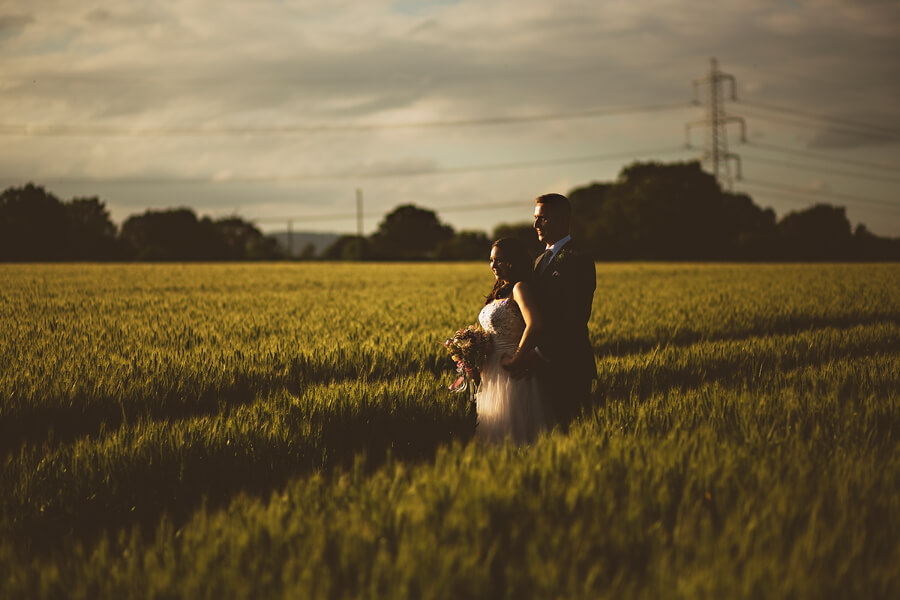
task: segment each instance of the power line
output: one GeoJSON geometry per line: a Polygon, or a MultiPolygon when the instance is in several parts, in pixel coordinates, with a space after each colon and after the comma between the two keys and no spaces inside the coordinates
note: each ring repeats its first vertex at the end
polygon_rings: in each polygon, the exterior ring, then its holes
{"type": "MultiPolygon", "coordinates": [[[[769,196],[783,199],[795,204],[804,204],[808,205],[810,202],[810,198],[809,194],[788,192],[773,192],[767,190],[765,193],[769,196]]],[[[752,182],[749,186],[753,187],[752,182]]],[[[746,184],[746,181],[741,182],[746,184]]]]}
{"type": "Polygon", "coordinates": [[[488,203],[481,203],[461,205],[455,205],[447,207],[438,207],[429,209],[439,213],[452,212],[466,212],[486,210],[490,210],[498,208],[504,208],[514,206],[523,206],[523,200],[515,200],[513,201],[507,201],[488,203]]]}
{"type": "Polygon", "coordinates": [[[870,180],[876,180],[889,182],[900,183],[900,178],[895,178],[836,169],[828,167],[819,167],[777,160],[772,160],[756,157],[750,155],[751,161],[788,168],[800,169],[804,170],[829,174],[840,175],[870,180]]]}
{"type": "Polygon", "coordinates": [[[103,125],[36,124],[0,124],[0,136],[49,137],[72,136],[116,136],[125,137],[267,135],[282,135],[336,132],[350,132],[434,128],[450,128],[580,119],[662,111],[690,107],[688,103],[672,103],[639,106],[602,108],[566,113],[552,113],[517,116],[497,116],[480,118],[439,121],[421,121],[404,123],[316,124],[311,125],[293,124],[270,126],[184,126],[133,128],[103,125]]]}
{"type": "MultiPolygon", "coordinates": [[[[247,220],[256,223],[285,222],[301,221],[306,222],[320,222],[335,221],[356,220],[359,214],[355,212],[349,212],[345,213],[338,213],[318,215],[309,215],[286,217],[275,217],[253,218],[247,220]]],[[[364,213],[362,217],[376,217],[381,216],[381,213],[364,213]]]]}
{"type": "MultiPolygon", "coordinates": [[[[437,213],[454,212],[467,212],[505,208],[516,206],[522,207],[524,201],[520,200],[496,202],[485,202],[472,204],[456,205],[445,207],[436,207],[422,206],[423,209],[431,210],[437,213]]],[[[352,220],[357,218],[357,213],[348,212],[339,214],[304,216],[280,217],[268,217],[249,220],[259,223],[266,222],[305,221],[339,221],[352,220]]],[[[381,217],[384,213],[369,212],[362,215],[367,218],[376,217],[381,217]]]]}
{"type": "Polygon", "coordinates": [[[900,129],[882,125],[877,125],[849,119],[818,114],[782,106],[750,100],[741,99],[740,103],[765,110],[783,113],[798,116],[807,119],[837,123],[854,127],[868,128],[880,132],[889,131],[895,133],[900,134],[900,129]]]}
{"type": "Polygon", "coordinates": [[[900,171],[900,166],[881,165],[869,162],[835,157],[813,152],[788,148],[776,145],[757,142],[746,142],[747,146],[767,149],[773,151],[827,161],[835,162],[848,165],[854,165],[867,168],[883,170],[887,170],[895,173],[900,171]]]}
{"type": "MultiPolygon", "coordinates": [[[[861,129],[854,129],[843,126],[839,126],[829,125],[829,130],[834,132],[864,137],[881,141],[894,141],[898,139],[897,135],[890,133],[877,133],[873,131],[865,131],[861,129]]],[[[817,124],[806,122],[795,117],[774,116],[756,112],[748,109],[744,107],[743,112],[760,119],[776,122],[783,123],[794,126],[820,129],[822,124],[817,124]]]]}
{"type": "Polygon", "coordinates": [[[812,191],[794,186],[744,179],[745,184],[769,188],[785,192],[799,194],[804,194],[810,196],[823,196],[845,201],[858,202],[900,210],[900,204],[893,202],[870,198],[832,192],[821,190],[812,191]]]}
{"type": "MultiPolygon", "coordinates": [[[[754,187],[761,187],[776,190],[776,196],[785,194],[807,198],[818,196],[826,196],[838,199],[869,203],[882,207],[896,210],[900,210],[900,205],[881,201],[874,199],[822,191],[811,192],[797,187],[760,181],[743,179],[742,184],[754,187]]],[[[347,212],[324,215],[311,215],[271,217],[248,219],[255,223],[269,223],[293,221],[350,221],[357,218],[358,214],[354,212],[347,212]]],[[[422,207],[428,210],[432,210],[437,213],[456,212],[470,212],[518,206],[522,207],[522,200],[486,202],[440,207],[422,207]]],[[[382,217],[383,213],[370,212],[363,214],[365,218],[382,217]]]]}
{"type": "MultiPolygon", "coordinates": [[[[807,193],[803,193],[787,191],[772,191],[768,189],[764,192],[767,197],[772,197],[780,199],[796,205],[810,205],[814,197],[807,193]]],[[[893,207],[876,207],[871,210],[881,211],[879,210],[893,211],[893,207]]],[[[751,182],[749,187],[755,187],[751,182]]],[[[747,184],[746,180],[741,183],[747,184]]]]}
{"type": "MultiPolygon", "coordinates": [[[[900,209],[900,205],[883,202],[873,199],[821,191],[812,192],[796,187],[744,179],[743,184],[753,187],[762,187],[776,190],[775,197],[785,194],[807,198],[824,195],[840,199],[871,203],[891,209],[900,209]]],[[[423,208],[439,213],[456,212],[473,212],[500,208],[519,207],[523,205],[521,199],[511,201],[487,202],[439,207],[433,207],[423,206],[423,208]]],[[[357,213],[350,212],[325,215],[311,215],[257,218],[249,220],[255,223],[270,223],[294,221],[350,221],[357,218],[357,213]]],[[[365,218],[382,217],[383,213],[370,212],[365,214],[365,218]]]]}
{"type": "MultiPolygon", "coordinates": [[[[42,179],[49,183],[105,183],[141,185],[168,185],[173,184],[196,185],[219,185],[233,183],[267,183],[354,179],[362,180],[369,179],[411,177],[515,169],[612,160],[633,159],[644,156],[680,153],[686,153],[686,148],[670,148],[657,149],[554,159],[543,159],[483,165],[474,165],[427,169],[416,171],[377,173],[354,172],[325,174],[315,174],[288,176],[270,176],[214,178],[195,177],[177,178],[129,178],[51,177],[42,179]]],[[[18,177],[0,177],[0,180],[18,180],[18,177]]]]}
{"type": "MultiPolygon", "coordinates": [[[[417,83],[437,84],[460,81],[495,81],[499,78],[508,79],[526,79],[533,81],[538,78],[581,74],[585,77],[592,77],[622,74],[622,69],[613,67],[599,68],[595,66],[556,65],[546,68],[536,68],[532,65],[525,69],[512,69],[506,64],[489,70],[445,72],[438,73],[432,70],[402,71],[379,69],[371,70],[364,75],[329,71],[292,70],[288,72],[272,72],[265,69],[250,74],[244,73],[238,79],[232,74],[213,74],[206,72],[189,76],[167,73],[163,76],[155,76],[145,73],[109,74],[93,71],[43,73],[39,75],[32,74],[15,76],[7,73],[0,77],[0,82],[32,85],[49,81],[70,84],[119,83],[129,86],[148,84],[160,85],[170,83],[182,86],[197,84],[209,85],[219,83],[242,85],[263,85],[268,83],[305,85],[327,83],[357,83],[390,81],[398,85],[409,85],[417,83]]],[[[650,70],[661,67],[671,68],[671,61],[664,58],[658,61],[629,65],[630,69],[650,70]]]]}
{"type": "Polygon", "coordinates": [[[833,80],[827,80],[811,77],[805,74],[799,74],[795,72],[782,71],[776,68],[769,66],[762,68],[754,64],[747,68],[764,73],[775,74],[779,76],[787,77],[792,80],[800,80],[844,91],[849,91],[859,94],[863,91],[859,86],[841,83],[833,80]]]}
{"type": "Polygon", "coordinates": [[[536,166],[548,166],[564,164],[571,164],[585,162],[598,162],[607,160],[632,159],[642,156],[666,154],[683,153],[689,150],[681,147],[650,150],[620,153],[551,159],[492,164],[488,165],[439,168],[410,175],[429,174],[458,173],[525,168],[536,166]]]}

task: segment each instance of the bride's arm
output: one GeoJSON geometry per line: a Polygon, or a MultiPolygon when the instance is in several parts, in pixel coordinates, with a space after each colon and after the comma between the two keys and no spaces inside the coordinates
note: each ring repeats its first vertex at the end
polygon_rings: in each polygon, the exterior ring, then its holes
{"type": "Polygon", "coordinates": [[[518,371],[526,365],[526,358],[533,350],[537,343],[538,335],[542,326],[541,318],[537,309],[537,303],[531,288],[525,282],[517,282],[513,289],[513,297],[519,308],[525,323],[525,328],[522,335],[515,353],[511,358],[501,361],[504,367],[514,372],[518,371]]]}

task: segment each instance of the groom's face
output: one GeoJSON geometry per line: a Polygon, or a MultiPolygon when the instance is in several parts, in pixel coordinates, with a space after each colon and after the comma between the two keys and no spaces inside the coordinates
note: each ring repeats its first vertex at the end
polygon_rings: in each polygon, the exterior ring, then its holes
{"type": "Polygon", "coordinates": [[[567,224],[565,224],[558,210],[554,210],[551,206],[541,203],[535,204],[534,215],[534,222],[533,226],[537,234],[540,241],[545,244],[549,245],[563,238],[567,233],[567,224]]]}

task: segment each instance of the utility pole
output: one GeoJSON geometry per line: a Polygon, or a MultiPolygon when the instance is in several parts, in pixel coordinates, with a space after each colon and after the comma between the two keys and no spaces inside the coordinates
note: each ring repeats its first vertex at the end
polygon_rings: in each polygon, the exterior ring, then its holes
{"type": "Polygon", "coordinates": [[[707,102],[707,118],[687,123],[685,127],[686,147],[691,148],[690,131],[692,126],[702,125],[708,127],[708,132],[706,148],[702,156],[702,161],[711,162],[714,176],[730,191],[732,187],[731,160],[736,163],[736,179],[741,180],[741,157],[728,151],[726,124],[731,123],[739,123],[741,127],[741,142],[746,142],[746,124],[742,117],[727,115],[724,108],[723,82],[729,82],[731,86],[730,100],[737,101],[735,77],[719,71],[717,60],[712,57],[710,73],[705,77],[693,81],[695,105],[700,103],[698,95],[699,85],[709,85],[709,94],[707,102]]]}
{"type": "Polygon", "coordinates": [[[362,190],[358,188],[356,191],[357,209],[357,234],[359,237],[363,237],[363,209],[362,190]]]}
{"type": "Polygon", "coordinates": [[[288,219],[287,222],[287,254],[289,259],[294,258],[292,244],[292,220],[288,219]]]}

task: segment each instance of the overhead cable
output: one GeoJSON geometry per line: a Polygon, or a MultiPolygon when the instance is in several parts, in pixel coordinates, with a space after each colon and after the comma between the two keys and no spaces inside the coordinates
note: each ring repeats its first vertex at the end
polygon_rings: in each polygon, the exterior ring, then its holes
{"type": "Polygon", "coordinates": [[[155,136],[218,136],[241,135],[282,135],[342,132],[483,126],[535,122],[569,120],[661,111],[690,107],[689,103],[678,103],[602,108],[566,113],[552,113],[512,116],[497,116],[469,119],[401,122],[397,123],[343,123],[291,124],[268,126],[172,126],[150,127],[126,127],[114,125],[30,124],[0,124],[0,135],[29,137],[48,136],[111,136],[132,137],[155,136]]]}

